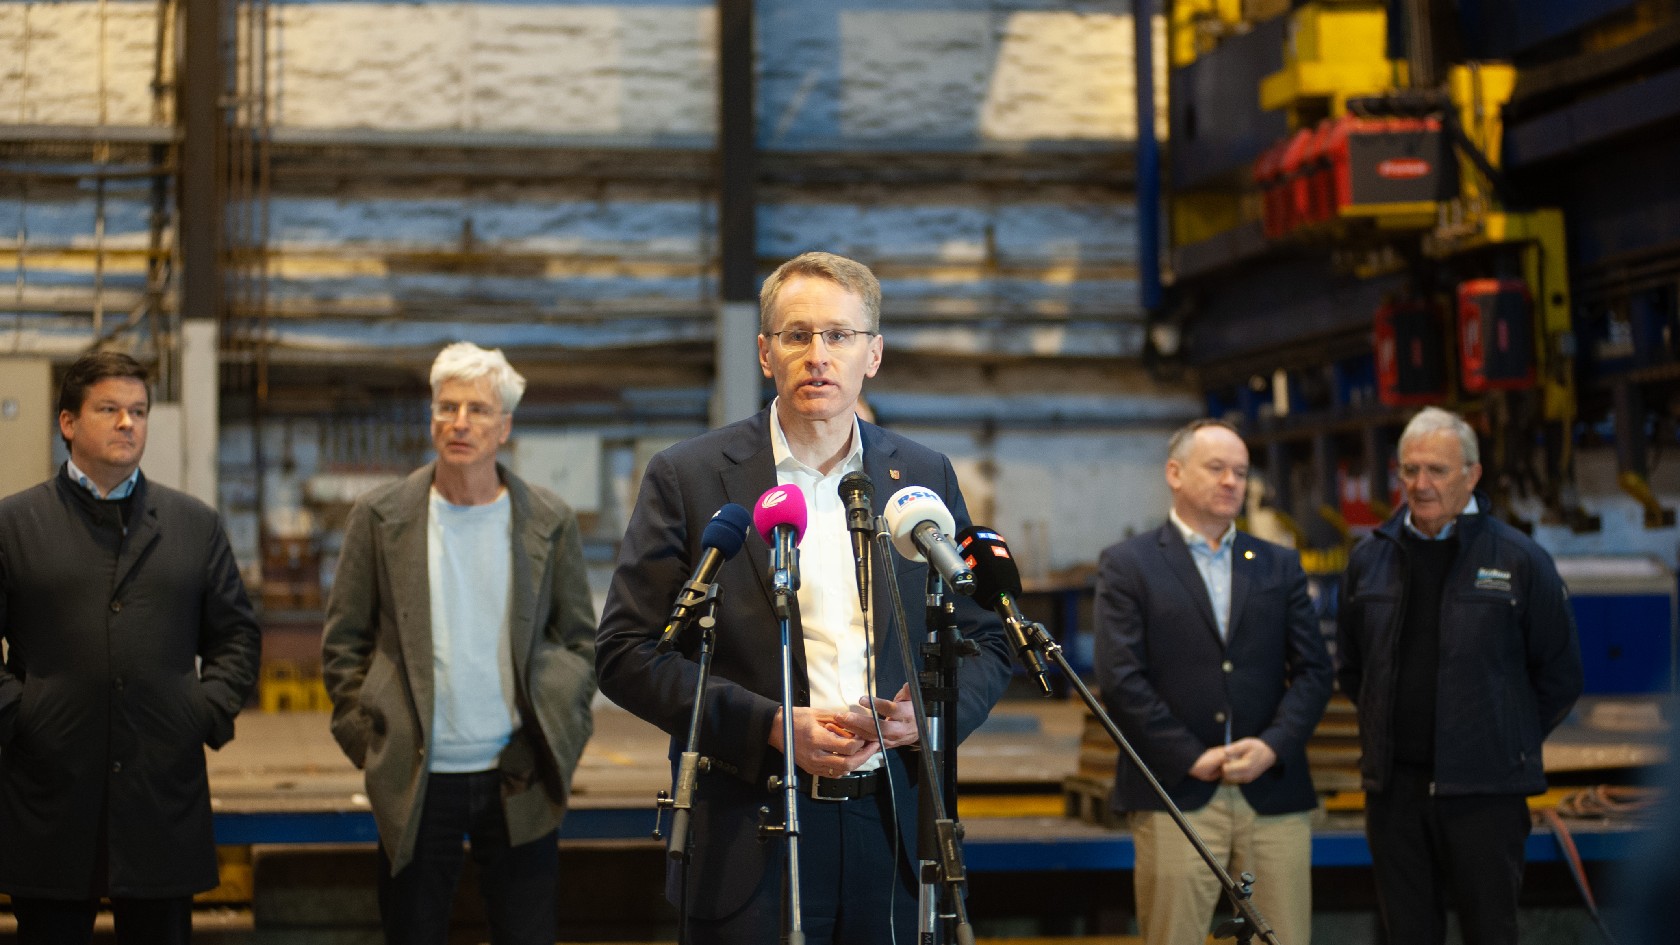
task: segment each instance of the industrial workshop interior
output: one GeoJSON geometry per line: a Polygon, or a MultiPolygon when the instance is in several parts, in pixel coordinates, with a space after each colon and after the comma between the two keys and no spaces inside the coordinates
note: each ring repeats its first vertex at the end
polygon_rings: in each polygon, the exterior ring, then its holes
{"type": "MultiPolygon", "coordinates": [[[[1662,943],[1680,940],[1680,760],[1671,766],[1680,634],[1680,0],[0,0],[0,496],[0,858],[0,941],[28,941],[29,902],[89,901],[95,942],[131,941],[119,901],[149,901],[147,878],[202,857],[205,880],[156,892],[189,903],[192,942],[333,945],[397,941],[382,899],[392,850],[408,851],[373,773],[385,718],[336,701],[382,670],[393,615],[374,617],[354,670],[333,635],[359,614],[345,599],[389,579],[413,581],[422,614],[472,579],[440,572],[445,472],[479,419],[503,425],[491,493],[564,509],[573,592],[586,580],[581,756],[562,760],[557,876],[534,906],[558,943],[753,941],[720,916],[731,881],[758,883],[774,941],[864,942],[818,815],[878,807],[915,813],[881,897],[917,917],[873,942],[1169,945],[1165,903],[1198,896],[1191,938],[1281,945],[1662,943]],[[63,531],[30,532],[27,496],[80,494],[79,509],[124,503],[74,464],[112,374],[62,399],[92,353],[124,354],[144,370],[135,502],[213,509],[261,642],[247,673],[206,745],[201,830],[134,875],[128,786],[164,761],[115,755],[150,722],[117,632],[128,590],[63,531]],[[879,586],[841,609],[880,679],[873,733],[828,729],[878,750],[881,768],[816,770],[782,749],[811,708],[795,604],[871,572],[879,586]],[[787,455],[812,399],[847,394],[838,457],[875,473],[848,557],[830,470],[768,452],[732,540],[716,538],[700,452],[738,422],[787,455]],[[874,320],[798,322],[759,292],[781,265],[813,250],[861,263],[880,283],[874,320]],[[1203,862],[1144,784],[1146,770],[1194,819],[1228,799],[1260,820],[1302,825],[1294,867],[1218,848],[1203,862]],[[431,533],[405,571],[367,548],[383,499],[432,467],[431,533]],[[51,670],[45,598],[87,598],[111,652],[51,670]],[[717,699],[653,714],[608,696],[644,690],[632,665],[717,687],[717,699]],[[38,731],[67,673],[105,736],[57,746],[38,731]],[[479,375],[434,375],[454,342],[500,351],[525,385],[511,400],[479,375]],[[767,683],[733,716],[745,599],[754,598],[767,683]],[[728,861],[707,857],[723,795],[763,798],[728,861]],[[705,734],[749,718],[770,777],[754,782],[705,734]],[[1259,683],[1243,641],[1267,622],[1294,630],[1259,683]],[[1222,727],[1185,757],[1160,745],[1210,729],[1170,714],[1179,703],[1216,706],[1222,727]],[[990,711],[971,733],[955,708],[984,664],[990,711]],[[40,758],[92,750],[97,763],[47,789],[40,758]],[[1496,800],[1515,806],[1515,841],[1476,839],[1496,800]],[[787,481],[805,482],[811,528],[774,508],[787,481]],[[1251,723],[1256,687],[1307,712],[1251,723]],[[783,385],[821,356],[858,373],[783,385]],[[1510,769],[1496,787],[1447,773],[1458,764],[1510,769]],[[49,595],[31,578],[50,556],[70,566],[49,595]],[[1206,686],[1165,668],[1207,650],[1206,686]],[[1196,492],[1210,443],[1223,444],[1217,484],[1196,492]],[[1490,668],[1460,640],[1503,633],[1490,668]],[[1277,890],[1301,897],[1303,922],[1276,916],[1277,890]],[[1159,552],[1182,580],[1127,569],[1159,552]],[[925,720],[899,748],[880,725],[925,720]],[[909,466],[943,456],[943,486],[909,466]],[[1512,908],[1488,904],[1506,869],[1512,908]],[[47,879],[84,862],[70,893],[47,879]],[[1002,585],[974,554],[1008,560],[1002,585]],[[833,804],[822,785],[867,783],[833,804]],[[475,383],[490,403],[446,399],[475,383]],[[894,442],[902,465],[871,465],[894,442]],[[1168,850],[1188,859],[1158,881],[1168,850]]],[[[468,855],[434,941],[489,943],[493,880],[468,855]]],[[[546,694],[509,681],[523,657],[503,653],[502,769],[546,694]]],[[[416,707],[418,784],[459,776],[425,760],[435,719],[416,707]]],[[[864,293],[831,275],[793,275],[777,301],[819,284],[852,307],[864,293]]],[[[214,662],[200,630],[196,681],[209,692],[214,662]]]]}

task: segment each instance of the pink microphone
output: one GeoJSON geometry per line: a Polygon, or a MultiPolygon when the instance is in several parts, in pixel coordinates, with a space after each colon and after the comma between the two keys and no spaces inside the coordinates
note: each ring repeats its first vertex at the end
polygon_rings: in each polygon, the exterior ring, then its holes
{"type": "Polygon", "coordinates": [[[797,545],[807,524],[808,512],[803,492],[796,485],[777,485],[765,492],[756,503],[753,514],[754,523],[759,533],[772,548],[771,564],[774,588],[779,602],[785,601],[800,585],[797,545]]]}
{"type": "Polygon", "coordinates": [[[777,528],[791,528],[793,543],[797,544],[801,538],[808,522],[808,510],[802,490],[797,485],[787,484],[774,487],[764,493],[755,505],[753,519],[756,529],[768,544],[776,545],[777,528]]]}

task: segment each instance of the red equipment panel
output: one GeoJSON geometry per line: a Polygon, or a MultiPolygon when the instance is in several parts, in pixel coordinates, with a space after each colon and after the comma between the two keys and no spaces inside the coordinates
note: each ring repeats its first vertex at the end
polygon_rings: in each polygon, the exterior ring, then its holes
{"type": "Polygon", "coordinates": [[[1457,289],[1461,377],[1464,390],[1471,393],[1529,388],[1535,383],[1534,322],[1532,297],[1524,280],[1483,278],[1461,282],[1457,289]]]}
{"type": "Polygon", "coordinates": [[[1326,150],[1333,169],[1335,202],[1337,209],[1390,204],[1411,204],[1444,200],[1457,193],[1457,168],[1446,145],[1438,118],[1398,118],[1376,119],[1345,116],[1338,118],[1328,136],[1326,150]]]}
{"type": "Polygon", "coordinates": [[[1374,328],[1374,349],[1380,402],[1388,406],[1412,406],[1436,403],[1447,394],[1447,375],[1444,322],[1440,304],[1432,299],[1392,299],[1377,309],[1374,328]]]}

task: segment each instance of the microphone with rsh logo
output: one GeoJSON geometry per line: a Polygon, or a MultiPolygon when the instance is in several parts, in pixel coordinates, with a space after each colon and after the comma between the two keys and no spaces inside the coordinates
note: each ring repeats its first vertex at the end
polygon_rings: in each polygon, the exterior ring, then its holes
{"type": "Polygon", "coordinates": [[[1029,623],[1019,610],[1015,602],[1022,589],[1019,569],[1000,534],[983,526],[971,525],[957,535],[957,546],[974,575],[977,601],[993,609],[1002,617],[1019,660],[1036,681],[1046,697],[1053,694],[1044,663],[1038,652],[1028,642],[1027,627],[1029,623]]]}
{"type": "Polygon", "coordinates": [[[764,493],[758,501],[753,512],[753,521],[759,533],[772,548],[771,566],[773,574],[773,583],[778,593],[798,591],[800,583],[798,565],[798,544],[807,524],[808,510],[802,491],[794,484],[775,486],[764,493]]]}
{"type": "Polygon", "coordinates": [[[721,565],[737,553],[744,543],[752,518],[745,508],[730,502],[718,510],[707,524],[701,535],[702,556],[690,579],[681,589],[672,613],[657,645],[657,651],[663,653],[670,649],[701,603],[706,599],[709,587],[721,565]]]}
{"type": "Polygon", "coordinates": [[[908,486],[893,494],[886,503],[883,515],[896,549],[911,561],[927,561],[955,591],[964,595],[973,595],[975,587],[973,574],[958,554],[949,537],[955,529],[954,518],[942,499],[930,489],[920,486],[908,486]]]}

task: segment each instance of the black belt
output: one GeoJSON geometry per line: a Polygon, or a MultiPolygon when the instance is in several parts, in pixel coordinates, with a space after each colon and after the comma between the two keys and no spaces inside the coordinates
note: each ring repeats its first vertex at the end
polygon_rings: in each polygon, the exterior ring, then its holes
{"type": "Polygon", "coordinates": [[[801,773],[801,786],[804,792],[814,799],[832,801],[858,799],[875,793],[881,780],[881,768],[856,773],[840,778],[828,778],[801,773]]]}

